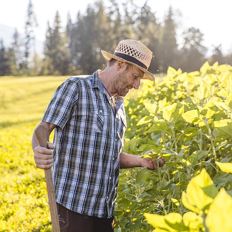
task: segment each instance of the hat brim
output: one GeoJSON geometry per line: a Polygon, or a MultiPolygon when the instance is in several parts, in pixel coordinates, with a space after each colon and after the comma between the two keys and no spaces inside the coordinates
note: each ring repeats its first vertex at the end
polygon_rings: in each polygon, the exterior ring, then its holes
{"type": "Polygon", "coordinates": [[[142,71],[144,72],[143,80],[144,79],[155,80],[155,78],[154,74],[153,74],[146,69],[134,63],[117,56],[113,54],[103,50],[101,50],[101,52],[104,58],[108,61],[112,59],[118,60],[119,61],[128,63],[133,65],[137,67],[142,71]]]}

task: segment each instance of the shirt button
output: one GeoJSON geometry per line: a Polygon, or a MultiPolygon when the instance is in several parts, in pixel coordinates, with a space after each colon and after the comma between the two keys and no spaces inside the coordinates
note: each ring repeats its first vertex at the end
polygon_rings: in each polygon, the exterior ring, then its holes
{"type": "Polygon", "coordinates": [[[99,110],[99,112],[101,115],[103,111],[101,110],[99,110]]]}

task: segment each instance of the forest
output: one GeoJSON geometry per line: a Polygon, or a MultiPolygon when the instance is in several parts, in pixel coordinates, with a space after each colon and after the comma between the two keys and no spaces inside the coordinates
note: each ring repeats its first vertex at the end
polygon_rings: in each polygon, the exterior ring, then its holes
{"type": "Polygon", "coordinates": [[[25,26],[25,30],[23,35],[19,34],[17,27],[12,37],[12,41],[10,46],[6,47],[0,37],[0,76],[11,76],[68,75],[88,74],[103,66],[104,62],[100,52],[101,49],[109,51],[113,51],[119,40],[129,38],[141,40],[144,43],[152,50],[154,55],[150,71],[157,73],[166,73],[169,66],[188,72],[198,70],[206,60],[211,64],[217,62],[220,64],[232,64],[232,54],[223,54],[220,44],[214,46],[210,55],[207,53],[210,48],[204,47],[204,35],[198,28],[192,27],[187,28],[182,34],[183,43],[178,45],[177,32],[178,26],[176,12],[172,7],[167,8],[167,13],[163,19],[156,18],[156,13],[146,1],[142,7],[137,6],[134,0],[130,0],[120,4],[113,0],[106,1],[98,0],[88,5],[84,12],[78,11],[74,20],[69,14],[65,23],[61,22],[60,14],[57,10],[53,22],[48,22],[46,33],[44,36],[43,53],[39,54],[35,48],[35,42],[36,38],[35,33],[37,25],[36,14],[32,0],[30,0],[26,11],[25,26]]]}

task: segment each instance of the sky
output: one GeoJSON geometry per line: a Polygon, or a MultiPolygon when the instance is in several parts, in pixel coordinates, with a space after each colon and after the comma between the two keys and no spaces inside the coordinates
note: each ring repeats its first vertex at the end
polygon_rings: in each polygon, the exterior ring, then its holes
{"type": "MultiPolygon", "coordinates": [[[[170,4],[176,12],[176,18],[178,25],[178,40],[181,44],[182,32],[189,27],[193,26],[199,28],[204,35],[204,45],[211,50],[215,46],[220,45],[224,53],[232,52],[232,31],[231,29],[232,15],[231,11],[232,7],[232,0],[153,0],[148,0],[149,4],[152,8],[159,20],[162,22],[170,4]]],[[[96,1],[84,0],[32,0],[34,6],[34,10],[39,24],[36,30],[36,38],[43,41],[45,37],[45,33],[48,21],[52,23],[54,19],[55,13],[58,10],[61,16],[62,23],[65,23],[69,12],[74,20],[78,11],[84,12],[88,3],[92,3],[96,1]]],[[[23,34],[26,15],[26,11],[29,0],[0,0],[0,24],[16,28],[23,34]]],[[[136,4],[141,5],[146,1],[144,0],[133,0],[136,4]]],[[[120,0],[116,1],[119,2],[123,2],[120,0]]]]}

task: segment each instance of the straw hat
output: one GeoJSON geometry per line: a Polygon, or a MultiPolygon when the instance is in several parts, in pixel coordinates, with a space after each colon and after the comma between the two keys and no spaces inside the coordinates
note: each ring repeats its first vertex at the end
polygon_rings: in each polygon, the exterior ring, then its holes
{"type": "Polygon", "coordinates": [[[143,78],[146,79],[154,80],[154,74],[148,71],[152,58],[152,51],[145,46],[144,44],[139,41],[130,39],[126,39],[119,42],[114,52],[114,54],[101,50],[103,57],[107,60],[115,59],[116,60],[129,63],[136,66],[137,67],[144,72],[144,74],[143,78]]]}

